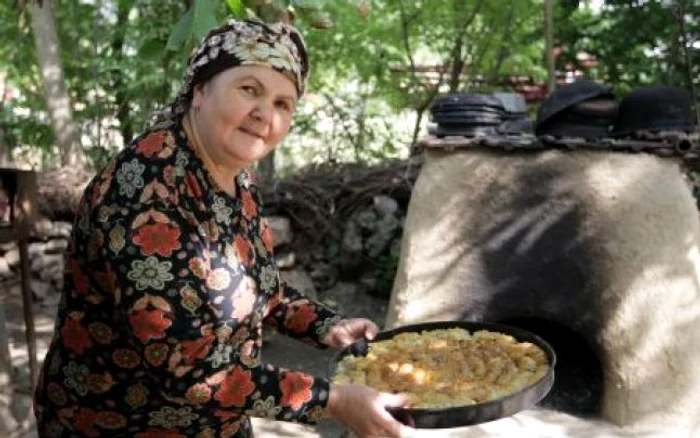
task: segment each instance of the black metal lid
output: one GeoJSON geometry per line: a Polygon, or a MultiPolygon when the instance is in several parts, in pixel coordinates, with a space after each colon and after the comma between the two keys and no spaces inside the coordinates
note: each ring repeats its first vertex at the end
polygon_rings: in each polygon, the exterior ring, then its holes
{"type": "Polygon", "coordinates": [[[597,139],[609,135],[610,129],[615,122],[617,115],[617,104],[612,98],[607,97],[596,97],[576,104],[569,107],[558,113],[545,124],[538,126],[537,131],[537,136],[547,135],[551,135],[559,137],[576,137],[592,139],[597,139]]]}
{"type": "Polygon", "coordinates": [[[620,103],[617,120],[614,125],[612,132],[612,136],[627,136],[639,131],[671,131],[692,132],[698,128],[691,94],[686,90],[681,88],[668,86],[649,86],[635,89],[622,99],[620,103]]]}
{"type": "Polygon", "coordinates": [[[611,87],[587,80],[581,80],[562,87],[556,90],[552,93],[543,101],[538,110],[535,126],[535,130],[538,134],[545,129],[546,124],[552,120],[555,116],[568,108],[585,101],[595,98],[605,97],[614,100],[614,94],[611,87]]]}
{"type": "Polygon", "coordinates": [[[502,101],[489,94],[475,93],[453,93],[437,98],[431,106],[430,110],[431,112],[442,111],[450,109],[461,109],[475,107],[495,108],[501,111],[505,111],[502,101]]]}
{"type": "Polygon", "coordinates": [[[519,93],[505,92],[496,92],[492,95],[501,102],[506,112],[510,114],[526,114],[528,109],[527,104],[523,95],[519,93]]]}

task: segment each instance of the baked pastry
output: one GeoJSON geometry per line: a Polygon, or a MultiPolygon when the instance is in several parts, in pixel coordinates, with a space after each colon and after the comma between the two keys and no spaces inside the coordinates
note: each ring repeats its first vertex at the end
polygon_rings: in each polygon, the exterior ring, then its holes
{"type": "Polygon", "coordinates": [[[546,354],[542,349],[530,342],[518,342],[513,336],[484,330],[472,333],[460,328],[415,332],[406,332],[398,334],[390,339],[370,343],[368,355],[358,357],[350,355],[342,357],[332,381],[338,384],[356,383],[364,384],[383,392],[404,393],[409,395],[411,408],[440,408],[471,405],[497,399],[518,391],[535,383],[547,374],[550,366],[546,354]]]}

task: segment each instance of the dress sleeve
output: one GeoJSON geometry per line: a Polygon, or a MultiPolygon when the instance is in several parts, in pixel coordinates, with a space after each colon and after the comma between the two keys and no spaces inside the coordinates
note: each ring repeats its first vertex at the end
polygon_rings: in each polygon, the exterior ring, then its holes
{"type": "MultiPolygon", "coordinates": [[[[279,279],[279,272],[276,271],[279,287],[276,295],[269,301],[264,322],[268,327],[272,327],[281,333],[321,349],[327,349],[327,345],[320,342],[327,332],[345,316],[316,301],[311,299],[285,282],[279,279]]],[[[261,219],[260,228],[261,239],[268,253],[272,263],[274,263],[273,246],[273,236],[269,225],[265,219],[261,219]]]]}
{"type": "Polygon", "coordinates": [[[320,418],[328,400],[329,381],[300,372],[259,363],[257,354],[252,353],[259,341],[254,313],[249,312],[258,298],[250,279],[230,257],[225,256],[211,236],[212,228],[196,220],[188,210],[162,199],[156,202],[134,203],[127,206],[122,203],[102,207],[93,220],[91,233],[104,235],[104,243],[99,249],[108,283],[122,318],[124,330],[149,375],[162,390],[162,394],[171,401],[207,409],[220,416],[245,415],[312,424],[320,418]]]}
{"type": "Polygon", "coordinates": [[[336,323],[342,320],[344,316],[307,297],[286,283],[281,281],[278,296],[271,301],[265,323],[281,333],[321,349],[325,349],[329,347],[320,341],[336,323]]]}

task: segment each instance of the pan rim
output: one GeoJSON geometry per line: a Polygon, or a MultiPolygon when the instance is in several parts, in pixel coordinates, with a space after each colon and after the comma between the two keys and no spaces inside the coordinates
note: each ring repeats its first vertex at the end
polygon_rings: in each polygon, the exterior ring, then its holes
{"type": "MultiPolygon", "coordinates": [[[[556,355],[552,347],[538,335],[519,327],[498,323],[471,321],[429,321],[400,326],[380,331],[372,341],[365,341],[370,343],[389,339],[400,333],[407,332],[419,332],[450,328],[462,328],[472,333],[481,330],[497,332],[512,336],[519,342],[531,342],[544,350],[549,362],[549,369],[547,373],[535,382],[519,390],[495,399],[470,405],[462,405],[439,408],[391,408],[389,412],[409,414],[413,417],[430,416],[447,416],[474,411],[482,411],[487,412],[491,408],[502,406],[508,402],[522,399],[522,405],[514,412],[507,412],[500,415],[487,415],[474,422],[458,423],[445,427],[457,427],[482,423],[506,417],[534,406],[550,392],[554,382],[554,371],[556,364],[556,355]],[[526,396],[531,393],[537,396],[532,403],[526,403],[526,396]]],[[[328,378],[332,381],[340,360],[345,356],[351,354],[351,347],[363,341],[356,342],[336,352],[331,359],[328,369],[328,378]]],[[[428,427],[429,428],[440,428],[446,426],[428,427]]]]}

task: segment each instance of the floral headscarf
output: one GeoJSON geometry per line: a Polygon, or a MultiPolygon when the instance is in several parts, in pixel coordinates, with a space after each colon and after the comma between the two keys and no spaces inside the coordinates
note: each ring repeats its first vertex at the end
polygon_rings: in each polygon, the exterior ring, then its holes
{"type": "Polygon", "coordinates": [[[269,67],[287,76],[294,84],[299,96],[304,93],[309,69],[307,53],[303,38],[295,28],[283,23],[270,24],[247,20],[243,21],[231,20],[229,22],[209,32],[197,48],[190,55],[183,83],[175,101],[154,115],[148,123],[148,127],[168,125],[185,113],[189,106],[195,86],[206,82],[219,73],[229,68],[244,65],[253,65],[269,67]]]}

